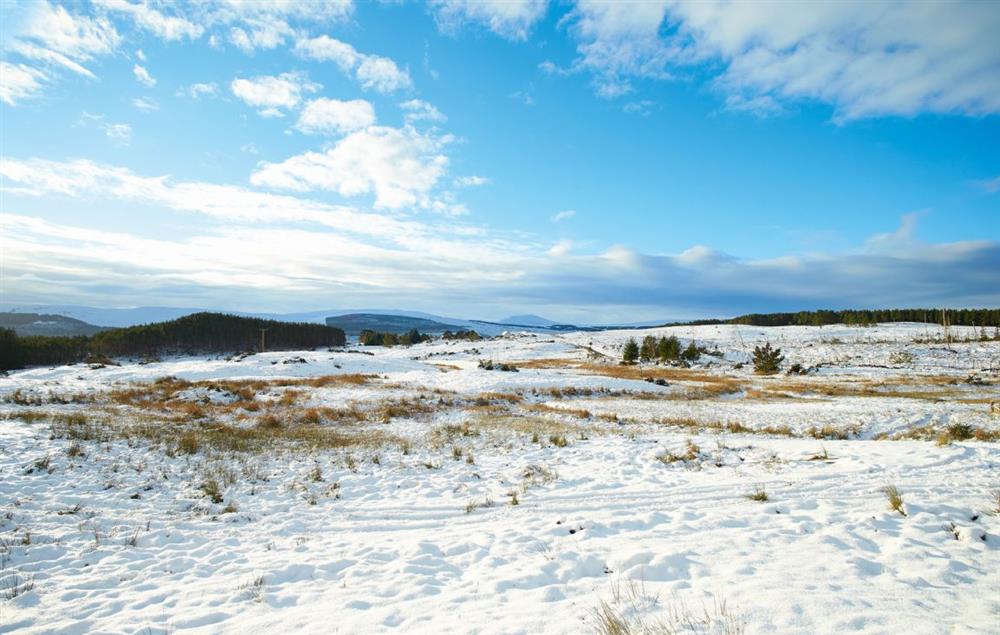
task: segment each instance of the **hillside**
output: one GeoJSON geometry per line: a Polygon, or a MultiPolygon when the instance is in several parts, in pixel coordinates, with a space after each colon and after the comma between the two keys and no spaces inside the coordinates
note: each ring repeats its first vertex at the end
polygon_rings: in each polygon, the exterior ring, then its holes
{"type": "Polygon", "coordinates": [[[346,335],[356,337],[364,330],[394,333],[403,333],[412,329],[416,329],[422,333],[439,334],[447,330],[461,330],[462,325],[448,324],[429,319],[399,315],[393,315],[366,313],[356,313],[337,316],[327,317],[326,322],[327,326],[342,329],[346,335]]]}
{"type": "Polygon", "coordinates": [[[347,341],[343,330],[319,324],[291,323],[206,312],[189,315],[171,321],[102,331],[91,336],[57,337],[32,336],[21,337],[8,330],[0,332],[0,370],[31,366],[78,362],[93,356],[118,357],[154,357],[171,354],[217,353],[261,350],[263,336],[263,348],[267,350],[298,350],[326,346],[343,346],[347,341]]]}
{"type": "Polygon", "coordinates": [[[556,322],[540,316],[532,314],[517,315],[509,316],[500,320],[500,323],[511,325],[540,327],[548,327],[558,324],[556,322]]]}
{"type": "Polygon", "coordinates": [[[11,328],[20,336],[67,336],[92,335],[106,329],[74,318],[61,315],[13,312],[0,313],[0,328],[11,328]]]}

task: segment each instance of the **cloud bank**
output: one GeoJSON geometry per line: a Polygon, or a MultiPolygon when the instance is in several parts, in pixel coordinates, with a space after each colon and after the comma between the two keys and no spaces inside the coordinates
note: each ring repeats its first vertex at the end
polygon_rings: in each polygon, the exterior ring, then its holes
{"type": "Polygon", "coordinates": [[[915,236],[919,215],[904,216],[897,230],[877,235],[850,251],[753,260],[697,245],[679,254],[645,254],[620,246],[596,254],[574,250],[568,240],[553,246],[471,225],[423,221],[236,187],[137,175],[126,169],[83,161],[57,162],[34,159],[4,159],[0,164],[2,187],[12,209],[3,215],[0,245],[4,254],[5,294],[12,301],[51,301],[117,305],[167,303],[239,309],[270,310],[324,306],[404,306],[473,315],[519,308],[542,308],[559,318],[593,323],[827,307],[943,305],[992,306],[1000,305],[1000,243],[988,240],[928,244],[915,236]],[[214,222],[202,233],[177,240],[90,229],[16,213],[17,201],[40,197],[141,202],[174,213],[194,213],[214,222]]]}

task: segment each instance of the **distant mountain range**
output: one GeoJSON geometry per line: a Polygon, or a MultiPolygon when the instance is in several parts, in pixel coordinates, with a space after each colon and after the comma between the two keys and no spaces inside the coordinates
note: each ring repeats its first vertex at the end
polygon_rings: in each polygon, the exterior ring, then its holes
{"type": "MultiPolygon", "coordinates": [[[[513,327],[545,330],[556,322],[534,315],[511,316],[499,322],[463,319],[401,309],[332,309],[291,313],[279,313],[224,311],[226,313],[243,317],[254,317],[289,322],[326,323],[329,317],[358,316],[391,316],[426,320],[432,323],[421,327],[408,326],[399,332],[415,328],[422,332],[439,333],[445,330],[474,329],[482,335],[496,335],[513,327]]],[[[8,311],[56,314],[103,327],[123,327],[167,321],[207,310],[202,308],[188,307],[165,307],[103,308],[74,305],[13,305],[4,303],[2,309],[8,311]]],[[[393,329],[377,327],[377,319],[369,318],[369,325],[359,328],[388,331],[393,329]]],[[[355,317],[350,327],[345,329],[349,336],[355,327],[363,322],[355,317]]]]}
{"type": "Polygon", "coordinates": [[[92,335],[107,329],[83,321],[62,315],[32,313],[6,312],[0,314],[0,328],[11,328],[20,336],[65,336],[92,335]]]}
{"type": "Polygon", "coordinates": [[[324,320],[328,326],[340,328],[350,337],[357,337],[361,331],[366,329],[380,332],[401,333],[414,329],[424,334],[438,335],[448,330],[453,331],[462,330],[468,327],[461,325],[446,323],[431,319],[410,316],[366,313],[357,313],[328,317],[324,320]]]}
{"type": "MultiPolygon", "coordinates": [[[[563,324],[534,314],[511,315],[499,321],[457,318],[401,309],[331,309],[306,312],[282,313],[223,311],[228,314],[287,322],[327,323],[328,318],[342,319],[351,315],[342,327],[347,334],[356,336],[363,328],[382,331],[403,332],[412,328],[434,334],[449,330],[470,329],[486,336],[493,336],[509,330],[524,330],[542,332],[563,332],[577,330],[602,330],[612,328],[645,327],[664,323],[660,321],[604,326],[563,324]],[[402,318],[411,318],[419,321],[409,322],[402,318]],[[421,326],[420,319],[429,322],[421,326]]],[[[23,314],[41,314],[72,319],[83,324],[82,329],[94,329],[131,326],[168,321],[196,313],[205,312],[205,308],[185,307],[102,308],[76,305],[18,305],[2,303],[0,310],[23,314]]],[[[58,325],[48,327],[38,326],[43,329],[50,328],[54,331],[38,334],[90,334],[83,331],[56,332],[58,325]]]]}

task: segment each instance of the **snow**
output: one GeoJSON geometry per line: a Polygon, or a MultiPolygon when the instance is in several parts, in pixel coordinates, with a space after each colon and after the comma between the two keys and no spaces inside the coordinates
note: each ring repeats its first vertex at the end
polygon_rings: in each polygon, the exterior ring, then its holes
{"type": "MultiPolygon", "coordinates": [[[[750,633],[997,633],[1000,629],[1000,524],[994,490],[1000,489],[1000,451],[994,441],[886,440],[925,427],[939,431],[958,424],[996,433],[1000,418],[989,413],[989,400],[1000,400],[1000,342],[944,341],[935,326],[902,324],[871,327],[700,327],[549,334],[515,333],[482,342],[432,342],[411,347],[275,352],[236,358],[185,357],[99,368],[81,365],[16,371],[0,381],[0,633],[273,633],[277,632],[558,633],[596,632],[601,601],[626,620],[669,621],[671,614],[720,610],[750,633]],[[197,383],[180,386],[163,407],[198,403],[218,422],[242,425],[239,396],[226,381],[271,380],[253,399],[278,413],[287,391],[302,393],[293,407],[356,408],[366,413],[401,399],[436,405],[434,410],[380,420],[323,424],[406,440],[341,448],[299,447],[263,452],[171,452],[141,436],[112,435],[102,440],[64,438],[46,417],[76,415],[125,423],[140,412],[107,400],[109,393],[169,376],[197,383]],[[721,350],[721,357],[705,356],[689,371],[740,383],[736,391],[691,398],[701,383],[671,375],[667,387],[617,375],[614,360],[595,362],[589,349],[617,358],[626,339],[670,334],[721,350]],[[744,364],[754,345],[766,340],[782,348],[787,361],[820,368],[807,376],[754,377],[744,364]],[[725,432],[709,423],[739,423],[751,429],[788,425],[789,435],[725,432]],[[313,386],[298,380],[349,373],[367,375],[368,380],[313,386]],[[825,426],[853,428],[849,439],[814,439],[807,430],[825,426]],[[892,483],[902,491],[905,516],[889,509],[882,489],[892,483]],[[482,371],[479,359],[518,363],[520,372],[482,371]],[[207,498],[201,484],[210,476],[221,484],[220,503],[207,498]],[[784,387],[790,383],[848,391],[833,395],[784,387]],[[659,422],[679,418],[706,424],[684,428],[659,422]],[[907,364],[887,363],[898,350],[913,355],[907,364]],[[522,403],[508,403],[487,393],[517,394],[522,403]],[[751,392],[781,388],[787,395],[760,397],[751,392]],[[747,497],[760,487],[769,495],[763,503],[747,497]],[[874,395],[850,392],[861,385],[873,387],[874,395]]],[[[979,333],[952,327],[951,336],[961,340],[979,333]]],[[[723,618],[700,631],[724,632],[723,618]]],[[[652,364],[638,372],[671,372],[652,364]]]]}

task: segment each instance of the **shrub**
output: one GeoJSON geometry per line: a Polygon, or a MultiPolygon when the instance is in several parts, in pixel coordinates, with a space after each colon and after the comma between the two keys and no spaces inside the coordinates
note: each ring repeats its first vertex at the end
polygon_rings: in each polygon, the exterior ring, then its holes
{"type": "Polygon", "coordinates": [[[907,351],[896,351],[889,355],[889,363],[895,365],[908,365],[913,363],[914,359],[914,355],[907,351]]]}
{"type": "Polygon", "coordinates": [[[695,341],[691,341],[681,354],[681,359],[688,361],[697,361],[700,357],[703,350],[699,347],[698,347],[695,341]]]}
{"type": "Polygon", "coordinates": [[[205,479],[200,488],[205,495],[214,503],[218,504],[224,501],[221,488],[218,482],[213,476],[205,479]]]}
{"type": "Polygon", "coordinates": [[[781,354],[781,349],[771,347],[769,342],[761,346],[756,346],[753,353],[753,363],[755,374],[767,375],[776,374],[779,370],[784,358],[781,354]]]}
{"type": "Polygon", "coordinates": [[[497,362],[493,362],[492,360],[482,359],[478,363],[478,368],[486,370],[497,370],[505,372],[518,372],[518,369],[513,364],[497,362]]]}

